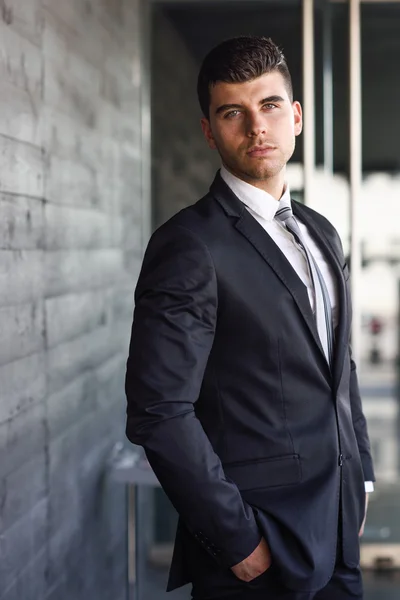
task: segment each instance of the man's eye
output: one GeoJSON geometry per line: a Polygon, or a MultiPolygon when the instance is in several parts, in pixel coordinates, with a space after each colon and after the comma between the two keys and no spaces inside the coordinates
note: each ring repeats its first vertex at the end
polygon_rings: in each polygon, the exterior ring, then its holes
{"type": "Polygon", "coordinates": [[[233,118],[240,114],[240,111],[236,110],[234,110],[225,114],[224,118],[233,118]]]}
{"type": "Polygon", "coordinates": [[[267,104],[266,104],[262,107],[269,109],[273,109],[277,108],[277,105],[269,103],[267,104]]]}

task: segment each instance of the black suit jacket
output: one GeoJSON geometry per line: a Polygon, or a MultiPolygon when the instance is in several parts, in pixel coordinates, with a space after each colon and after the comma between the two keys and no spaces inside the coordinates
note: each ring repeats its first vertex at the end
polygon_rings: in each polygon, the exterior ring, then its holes
{"type": "Polygon", "coordinates": [[[280,569],[287,585],[296,590],[321,589],[331,577],[335,560],[340,500],[344,560],[350,567],[359,564],[358,531],[363,519],[365,502],[364,480],[374,480],[366,423],[362,410],[355,367],[349,345],[351,313],[348,280],[349,275],[338,234],[331,224],[318,213],[293,201],[294,214],[305,223],[334,269],[340,298],[340,321],[337,331],[332,373],[325,359],[305,287],[279,248],[217,174],[209,193],[194,205],[182,210],[153,234],[146,252],[135,295],[136,303],[126,378],[127,410],[127,436],[132,442],[142,445],[160,482],[180,515],[168,590],[200,577],[205,580],[214,569],[228,569],[252,553],[263,535],[267,539],[275,565],[280,569]]]}

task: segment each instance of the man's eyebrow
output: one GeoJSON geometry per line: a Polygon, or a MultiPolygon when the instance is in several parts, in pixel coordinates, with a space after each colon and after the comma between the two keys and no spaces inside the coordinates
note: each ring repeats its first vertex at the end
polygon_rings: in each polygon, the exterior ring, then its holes
{"type": "Polygon", "coordinates": [[[278,95],[272,95],[260,101],[261,106],[262,105],[268,103],[279,102],[283,102],[284,100],[284,98],[278,95]]]}
{"type": "MultiPolygon", "coordinates": [[[[228,110],[240,109],[244,106],[240,104],[225,104],[218,107],[215,112],[216,115],[228,110]]],[[[263,99],[258,104],[263,105],[267,103],[280,102],[284,102],[284,98],[278,95],[272,95],[268,97],[263,99]]]]}

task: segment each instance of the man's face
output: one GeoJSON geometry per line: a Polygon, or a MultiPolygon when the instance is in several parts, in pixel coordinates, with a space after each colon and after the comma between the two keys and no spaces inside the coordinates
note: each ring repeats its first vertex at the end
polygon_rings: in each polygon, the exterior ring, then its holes
{"type": "Polygon", "coordinates": [[[286,164],[293,154],[295,146],[295,137],[302,132],[302,109],[298,102],[291,102],[282,76],[277,70],[250,81],[243,83],[233,83],[217,82],[211,89],[210,119],[202,118],[202,128],[210,148],[217,149],[225,165],[231,172],[249,183],[259,187],[262,182],[284,173],[286,164]]]}

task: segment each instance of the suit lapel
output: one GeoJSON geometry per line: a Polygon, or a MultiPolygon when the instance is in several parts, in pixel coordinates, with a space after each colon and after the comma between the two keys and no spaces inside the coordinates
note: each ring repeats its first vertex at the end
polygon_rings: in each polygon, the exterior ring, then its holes
{"type": "Polygon", "coordinates": [[[306,287],[280,249],[259,223],[245,210],[243,214],[238,220],[235,225],[239,232],[247,238],[247,239],[259,253],[272,269],[291,294],[299,309],[301,314],[309,329],[323,357],[324,361],[326,361],[323,349],[320,340],[315,319],[313,315],[306,287]]]}
{"type": "MultiPolygon", "coordinates": [[[[218,201],[228,216],[235,217],[234,222],[236,228],[252,245],[273,270],[291,294],[318,348],[324,359],[324,364],[328,367],[320,340],[316,324],[309,301],[306,287],[280,249],[257,221],[252,217],[243,204],[226,184],[218,172],[210,190],[213,195],[218,201]]],[[[333,374],[334,389],[337,390],[343,369],[349,330],[347,292],[340,257],[334,246],[307,209],[293,200],[292,205],[294,214],[305,224],[325,255],[333,270],[338,288],[339,308],[339,323],[336,331],[334,357],[333,374]]]]}
{"type": "Polygon", "coordinates": [[[297,217],[306,225],[311,235],[315,239],[331,266],[335,275],[338,293],[339,305],[339,322],[336,330],[334,356],[333,376],[335,392],[340,382],[347,345],[349,323],[348,322],[348,311],[346,287],[344,276],[340,259],[329,239],[322,231],[316,222],[301,204],[292,201],[293,214],[297,217]]]}
{"type": "Polygon", "coordinates": [[[307,289],[281,250],[263,228],[246,209],[244,205],[234,194],[218,174],[210,190],[228,215],[235,218],[234,223],[236,228],[250,243],[272,269],[291,294],[318,348],[329,373],[329,369],[320,340],[315,320],[308,297],[307,289]]]}

